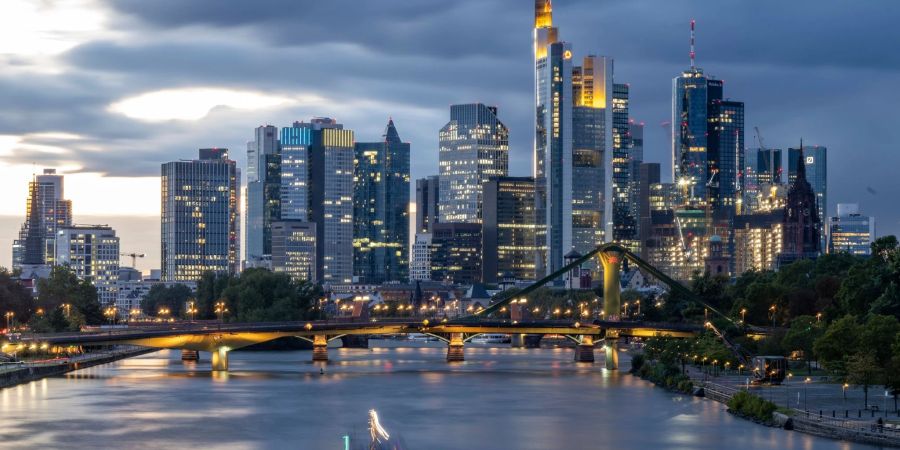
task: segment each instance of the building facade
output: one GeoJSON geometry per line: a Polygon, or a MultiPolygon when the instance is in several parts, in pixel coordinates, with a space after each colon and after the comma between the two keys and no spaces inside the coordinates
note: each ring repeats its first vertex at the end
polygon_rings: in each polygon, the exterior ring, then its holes
{"type": "Polygon", "coordinates": [[[111,227],[103,225],[77,225],[65,227],[58,229],[55,243],[57,247],[55,251],[57,258],[56,264],[69,266],[78,278],[88,281],[97,288],[99,301],[104,306],[115,305],[117,297],[117,286],[119,271],[120,242],[115,232],[111,227]]]}
{"type": "Polygon", "coordinates": [[[805,158],[802,149],[796,153],[796,159],[793,163],[798,168],[788,191],[786,204],[783,215],[784,229],[784,235],[782,253],[779,259],[779,265],[788,263],[801,259],[815,259],[821,252],[822,239],[820,234],[821,226],[819,216],[817,194],[807,180],[805,166],[803,162],[805,158]]]}
{"type": "Polygon", "coordinates": [[[26,205],[26,219],[22,226],[17,239],[13,243],[12,269],[19,269],[24,264],[42,264],[51,265],[55,263],[56,241],[58,229],[72,225],[72,204],[70,200],[65,199],[63,175],[57,175],[55,169],[44,169],[42,174],[34,176],[33,180],[29,182],[28,197],[26,205]],[[27,243],[31,234],[33,245],[29,248],[27,243]]]}
{"type": "Polygon", "coordinates": [[[784,213],[782,209],[736,216],[734,221],[735,261],[735,275],[739,276],[744,273],[751,270],[763,271],[776,269],[779,257],[783,248],[783,219],[784,213]]]}
{"type": "Polygon", "coordinates": [[[271,223],[280,219],[280,211],[281,161],[278,128],[271,125],[257,127],[254,131],[254,140],[247,143],[247,172],[245,242],[245,259],[247,267],[269,267],[271,258],[271,223]]]}
{"type": "Polygon", "coordinates": [[[830,217],[826,225],[827,243],[827,253],[833,253],[846,252],[854,255],[863,256],[871,255],[871,245],[875,238],[875,217],[865,216],[860,213],[858,204],[838,204],[837,206],[837,216],[830,217]]]}
{"type": "Polygon", "coordinates": [[[163,164],[161,170],[162,205],[161,234],[162,277],[164,281],[195,281],[206,271],[221,273],[238,273],[240,263],[240,222],[239,218],[240,172],[234,161],[229,159],[227,149],[215,148],[199,150],[199,159],[175,161],[163,164]]]}
{"type": "Polygon", "coordinates": [[[438,208],[439,196],[439,177],[434,175],[416,180],[416,214],[415,229],[416,233],[427,233],[431,231],[431,226],[435,223],[439,223],[439,212],[438,208]]]}
{"type": "Polygon", "coordinates": [[[409,277],[410,281],[422,281],[431,280],[431,257],[432,233],[417,233],[411,251],[410,266],[409,277]]]}
{"type": "Polygon", "coordinates": [[[440,146],[439,155],[439,199],[440,222],[480,223],[481,188],[483,183],[496,176],[506,176],[508,169],[509,132],[506,126],[499,120],[496,107],[477,103],[471,104],[450,105],[450,121],[440,130],[439,137],[440,146]]]}
{"type": "Polygon", "coordinates": [[[482,265],[482,282],[487,283],[495,283],[510,276],[517,280],[536,280],[535,268],[536,236],[534,179],[530,177],[497,177],[485,183],[483,188],[482,265]]]}
{"type": "Polygon", "coordinates": [[[801,156],[806,179],[815,193],[819,224],[819,235],[822,240],[821,248],[825,248],[825,240],[824,225],[828,210],[827,193],[827,148],[823,146],[805,146],[801,144],[800,148],[788,148],[788,173],[789,183],[793,183],[797,178],[800,166],[801,156]]]}
{"type": "Polygon", "coordinates": [[[354,208],[354,260],[353,265],[355,281],[366,283],[377,283],[406,280],[408,276],[409,261],[408,252],[409,247],[410,153],[410,144],[402,142],[392,120],[388,121],[382,142],[355,143],[354,208]]]}
{"type": "Polygon", "coordinates": [[[317,259],[316,248],[317,236],[315,223],[295,220],[272,222],[272,271],[287,274],[296,280],[317,281],[317,259]]]}
{"type": "Polygon", "coordinates": [[[482,245],[481,224],[465,223],[440,223],[434,225],[432,234],[431,255],[431,279],[435,281],[449,282],[455,284],[469,284],[481,282],[482,270],[482,245]]]}

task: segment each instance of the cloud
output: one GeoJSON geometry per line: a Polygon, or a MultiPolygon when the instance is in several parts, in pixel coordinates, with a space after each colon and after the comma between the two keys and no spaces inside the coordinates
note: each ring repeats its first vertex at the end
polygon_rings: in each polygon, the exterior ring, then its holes
{"type": "Polygon", "coordinates": [[[310,103],[323,103],[323,99],[313,95],[305,98],[292,98],[270,95],[265,93],[218,88],[182,88],[149,92],[117,101],[109,106],[108,110],[135,119],[153,122],[172,120],[196,120],[206,117],[213,108],[225,107],[243,110],[252,110],[263,109],[295,103],[299,101],[310,103]]]}

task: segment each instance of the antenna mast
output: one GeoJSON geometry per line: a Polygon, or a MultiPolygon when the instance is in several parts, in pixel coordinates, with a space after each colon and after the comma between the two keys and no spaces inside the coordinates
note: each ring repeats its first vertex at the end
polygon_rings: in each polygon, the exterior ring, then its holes
{"type": "Polygon", "coordinates": [[[690,43],[690,53],[691,69],[695,69],[695,21],[696,20],[692,19],[690,24],[691,28],[690,43]]]}

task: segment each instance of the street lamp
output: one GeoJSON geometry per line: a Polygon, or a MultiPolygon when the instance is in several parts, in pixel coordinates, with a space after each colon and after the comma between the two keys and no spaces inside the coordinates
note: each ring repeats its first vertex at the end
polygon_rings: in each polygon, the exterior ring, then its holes
{"type": "Polygon", "coordinates": [[[67,318],[70,316],[71,308],[71,304],[69,303],[64,303],[60,305],[64,310],[67,318]]]}
{"type": "Polygon", "coordinates": [[[117,308],[113,305],[106,307],[104,313],[112,326],[113,325],[115,321],[117,313],[117,308]]]}
{"type": "Polygon", "coordinates": [[[745,321],[745,316],[747,312],[747,310],[746,308],[742,308],[740,311],[741,317],[741,323],[743,324],[745,321]]]}
{"type": "Polygon", "coordinates": [[[189,300],[188,305],[186,312],[190,317],[190,319],[193,323],[197,309],[195,303],[195,301],[190,301],[189,300]]]}
{"type": "Polygon", "coordinates": [[[224,301],[217,301],[214,306],[214,310],[218,317],[219,322],[221,323],[223,322],[224,314],[228,313],[228,309],[224,301]]]}
{"type": "Polygon", "coordinates": [[[816,314],[817,323],[820,323],[822,315],[821,311],[816,314]]]}
{"type": "Polygon", "coordinates": [[[776,305],[773,304],[769,309],[771,311],[772,321],[772,326],[774,329],[775,325],[776,305]]]}
{"type": "Polygon", "coordinates": [[[843,400],[845,404],[846,402],[846,392],[849,385],[848,383],[844,383],[842,386],[843,400]]]}
{"type": "Polygon", "coordinates": [[[5,315],[7,323],[7,328],[8,332],[12,332],[11,323],[12,319],[14,316],[14,312],[10,311],[5,313],[5,315]]]}

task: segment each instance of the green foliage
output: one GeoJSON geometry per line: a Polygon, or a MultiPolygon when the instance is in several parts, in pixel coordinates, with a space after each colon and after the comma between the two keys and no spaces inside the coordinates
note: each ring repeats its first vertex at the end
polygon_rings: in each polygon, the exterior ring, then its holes
{"type": "Polygon", "coordinates": [[[230,310],[229,320],[241,322],[274,321],[306,320],[318,318],[317,313],[314,309],[317,299],[323,295],[319,286],[303,281],[294,281],[287,274],[275,273],[265,269],[256,268],[246,270],[240,275],[231,279],[226,288],[221,291],[221,298],[230,310]]]}
{"type": "MultiPolygon", "coordinates": [[[[30,290],[23,286],[14,279],[14,274],[4,268],[0,268],[0,316],[8,312],[12,312],[17,321],[28,321],[32,313],[32,306],[33,302],[30,290]]],[[[6,325],[5,320],[0,328],[5,328],[6,325]]]]}
{"type": "Polygon", "coordinates": [[[826,368],[837,373],[845,373],[846,355],[851,355],[859,349],[861,328],[854,316],[848,315],[832,323],[821,337],[815,340],[813,347],[815,353],[826,368]]]}
{"type": "Polygon", "coordinates": [[[156,315],[161,308],[165,307],[169,309],[171,316],[176,317],[181,316],[185,308],[186,303],[192,298],[192,292],[190,288],[182,284],[175,284],[170,287],[160,284],[153,286],[141,302],[141,308],[146,315],[156,315]]]}
{"type": "Polygon", "coordinates": [[[886,367],[893,355],[891,346],[894,342],[896,337],[900,334],[900,323],[894,316],[874,315],[869,315],[866,322],[862,329],[860,336],[860,347],[873,354],[876,364],[881,367],[886,367]]]}
{"type": "Polygon", "coordinates": [[[38,287],[39,297],[36,303],[38,308],[49,311],[59,308],[64,304],[71,305],[70,317],[80,316],[88,326],[101,324],[105,321],[98,298],[97,289],[88,281],[79,279],[74,272],[67,266],[54,266],[48,278],[38,280],[38,287]]]}
{"type": "Polygon", "coordinates": [[[645,358],[643,354],[637,354],[632,357],[631,362],[631,366],[630,373],[638,373],[645,362],[645,358]]]}
{"type": "Polygon", "coordinates": [[[846,367],[847,369],[847,379],[849,383],[863,387],[865,395],[865,407],[868,407],[868,391],[870,386],[879,382],[884,372],[882,368],[878,363],[874,352],[860,352],[849,357],[846,367]]]}
{"type": "Polygon", "coordinates": [[[800,316],[794,318],[782,341],[783,348],[789,352],[796,351],[802,351],[807,362],[809,370],[811,371],[811,363],[814,353],[814,346],[815,340],[822,336],[824,329],[823,325],[813,316],[800,316]]]}
{"type": "Polygon", "coordinates": [[[744,391],[737,392],[728,402],[727,406],[733,411],[745,416],[753,418],[762,421],[770,421],[777,408],[773,402],[767,401],[757,396],[744,391]]]}

